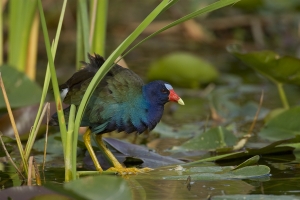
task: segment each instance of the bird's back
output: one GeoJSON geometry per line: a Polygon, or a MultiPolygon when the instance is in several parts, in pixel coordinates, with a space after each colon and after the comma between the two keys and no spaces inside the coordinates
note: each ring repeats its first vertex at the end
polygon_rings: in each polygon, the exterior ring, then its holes
{"type": "MultiPolygon", "coordinates": [[[[121,131],[132,132],[136,131],[136,127],[134,125],[135,121],[139,120],[146,117],[144,114],[138,113],[141,109],[145,110],[147,106],[142,97],[142,87],[144,84],[141,78],[132,71],[115,64],[102,80],[96,88],[89,101],[82,119],[81,126],[87,126],[91,127],[92,131],[96,133],[103,133],[115,130],[121,131]]],[[[68,91],[64,99],[64,103],[69,104],[79,105],[88,86],[94,76],[104,62],[105,61],[101,56],[97,55],[94,57],[89,55],[90,63],[84,63],[85,67],[77,72],[65,83],[60,86],[60,89],[67,89],[68,91]]],[[[69,112],[69,107],[65,111],[65,116],[67,119],[69,112]]]]}

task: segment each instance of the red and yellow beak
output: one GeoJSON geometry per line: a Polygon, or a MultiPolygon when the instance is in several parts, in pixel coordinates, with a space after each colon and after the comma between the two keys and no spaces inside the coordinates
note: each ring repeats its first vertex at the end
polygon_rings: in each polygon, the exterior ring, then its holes
{"type": "Polygon", "coordinates": [[[177,95],[173,89],[168,90],[170,91],[169,97],[169,101],[173,101],[176,102],[181,105],[185,105],[183,100],[177,95]]]}

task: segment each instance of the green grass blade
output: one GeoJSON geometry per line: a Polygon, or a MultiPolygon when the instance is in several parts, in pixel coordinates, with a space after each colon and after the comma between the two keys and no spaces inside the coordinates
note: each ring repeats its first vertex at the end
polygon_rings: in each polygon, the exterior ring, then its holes
{"type": "MultiPolygon", "coordinates": [[[[26,145],[25,152],[25,156],[26,160],[28,160],[31,150],[35,140],[35,136],[31,133],[33,133],[36,131],[38,122],[41,116],[41,115],[45,101],[49,85],[51,76],[50,74],[49,61],[48,63],[45,78],[43,88],[43,90],[37,115],[35,119],[34,124],[29,136],[28,141],[26,145]]],[[[54,60],[55,57],[59,39],[60,35],[64,16],[66,8],[67,0],[64,0],[62,7],[62,8],[58,25],[55,37],[55,39],[52,45],[51,52],[54,60]]]]}
{"type": "Polygon", "coordinates": [[[237,2],[241,0],[221,0],[202,8],[183,17],[171,23],[159,30],[150,35],[138,43],[127,51],[123,56],[124,57],[130,52],[138,46],[145,42],[146,41],[162,32],[179,24],[196,17],[203,14],[208,13],[226,6],[237,3],[237,2]]]}
{"type": "Polygon", "coordinates": [[[60,94],[58,84],[56,73],[54,65],[54,61],[51,53],[49,37],[47,30],[47,28],[43,9],[42,5],[41,0],[39,0],[38,3],[39,10],[40,14],[42,28],[44,37],[47,54],[50,70],[52,83],[54,94],[57,111],[62,141],[64,149],[65,151],[66,137],[66,133],[67,133],[63,110],[62,103],[60,96],[60,94]]]}
{"type": "MultiPolygon", "coordinates": [[[[142,32],[169,4],[173,2],[168,0],[163,0],[145,19],[116,49],[108,58],[98,71],[95,76],[92,80],[88,87],[78,108],[78,110],[75,121],[73,142],[74,142],[73,146],[77,146],[78,132],[83,113],[85,109],[87,103],[92,93],[101,80],[110,69],[112,66],[114,62],[125,50],[142,32]]],[[[73,152],[73,159],[76,160],[76,152],[73,152]]]]}
{"type": "MultiPolygon", "coordinates": [[[[101,55],[104,56],[105,56],[105,51],[106,31],[107,12],[108,6],[108,0],[102,0],[98,1],[94,0],[94,2],[97,2],[97,9],[92,10],[96,12],[91,14],[93,15],[91,16],[95,16],[95,23],[93,24],[91,24],[91,28],[94,24],[94,29],[90,31],[92,32],[93,31],[92,37],[91,48],[90,52],[96,52],[101,55]]],[[[93,20],[90,21],[93,23],[93,20]]]]}
{"type": "Polygon", "coordinates": [[[0,13],[1,11],[0,16],[0,67],[3,63],[3,10],[2,6],[3,8],[2,2],[0,5],[0,13]]]}
{"type": "Polygon", "coordinates": [[[36,10],[37,6],[37,0],[23,1],[13,0],[8,3],[10,3],[10,11],[9,15],[10,19],[9,40],[9,48],[8,61],[10,65],[15,67],[19,70],[23,72],[25,71],[27,63],[28,44],[29,40],[29,36],[31,29],[32,24],[36,10]]]}
{"type": "Polygon", "coordinates": [[[20,35],[16,36],[21,38],[19,43],[17,49],[18,49],[20,54],[19,59],[17,62],[17,66],[20,71],[25,71],[27,67],[28,47],[30,36],[31,29],[36,12],[37,6],[37,0],[29,0],[31,1],[26,1],[23,8],[22,7],[23,15],[19,20],[21,21],[21,37],[19,36],[20,35]]]}
{"type": "Polygon", "coordinates": [[[84,60],[84,56],[83,49],[84,51],[83,45],[83,41],[82,24],[80,18],[80,11],[79,0],[77,3],[77,7],[76,18],[77,16],[76,25],[76,68],[78,71],[81,67],[82,66],[80,62],[84,60]]]}
{"type": "Polygon", "coordinates": [[[9,19],[10,25],[9,30],[8,41],[8,50],[9,48],[8,57],[8,61],[9,65],[10,65],[17,68],[17,62],[19,59],[19,50],[17,49],[18,45],[20,42],[20,37],[17,36],[22,32],[21,27],[21,22],[22,21],[18,20],[22,14],[22,9],[24,6],[25,1],[14,0],[10,0],[9,3],[9,19]]]}
{"type": "Polygon", "coordinates": [[[86,0],[79,0],[79,5],[80,11],[79,9],[80,17],[80,18],[82,30],[81,29],[83,41],[83,46],[84,50],[83,50],[85,61],[89,60],[88,59],[87,54],[88,56],[89,48],[89,24],[87,8],[87,4],[86,0]]]}

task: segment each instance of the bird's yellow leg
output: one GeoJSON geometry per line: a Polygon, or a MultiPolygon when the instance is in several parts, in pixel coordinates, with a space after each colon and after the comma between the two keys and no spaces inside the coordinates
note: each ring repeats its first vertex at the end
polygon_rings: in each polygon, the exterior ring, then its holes
{"type": "Polygon", "coordinates": [[[91,130],[89,127],[84,134],[83,137],[84,142],[87,149],[93,161],[95,167],[97,171],[102,172],[103,172],[103,170],[99,163],[94,151],[91,144],[91,130]]]}
{"type": "Polygon", "coordinates": [[[140,169],[136,168],[129,168],[123,167],[111,152],[106,146],[103,141],[102,139],[102,135],[97,135],[96,138],[96,140],[99,145],[100,150],[102,151],[112,164],[114,166],[110,168],[106,171],[110,171],[115,172],[121,175],[131,174],[135,174],[148,172],[152,170],[151,168],[144,168],[140,169]]]}
{"type": "Polygon", "coordinates": [[[102,135],[100,134],[98,135],[96,135],[96,140],[99,145],[98,147],[100,148],[101,152],[103,152],[107,158],[112,164],[115,168],[123,168],[123,167],[111,152],[106,146],[103,141],[102,139],[102,135]]]}

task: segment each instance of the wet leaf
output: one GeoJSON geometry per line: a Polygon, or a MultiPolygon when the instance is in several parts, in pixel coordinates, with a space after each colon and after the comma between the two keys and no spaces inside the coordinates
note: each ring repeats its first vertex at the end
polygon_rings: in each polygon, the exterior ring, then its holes
{"type": "Polygon", "coordinates": [[[81,178],[71,182],[67,183],[64,184],[64,189],[74,192],[74,193],[82,196],[86,199],[132,199],[132,193],[130,188],[126,180],[120,177],[115,176],[111,176],[102,175],[98,176],[94,176],[81,178]]]}
{"type": "MultiPolygon", "coordinates": [[[[35,104],[35,105],[28,106],[13,110],[13,114],[18,132],[22,140],[27,140],[30,131],[32,126],[33,126],[36,115],[38,110],[39,104],[35,104]]],[[[14,138],[14,133],[8,114],[6,114],[0,117],[0,123],[1,131],[2,131],[4,135],[14,138]]],[[[45,132],[46,126],[46,115],[43,119],[41,126],[38,132],[38,136],[39,135],[45,132]]],[[[55,112],[55,105],[51,102],[50,108],[52,113],[55,112]]]]}
{"type": "Polygon", "coordinates": [[[193,124],[186,124],[182,126],[179,128],[175,128],[166,124],[162,122],[160,122],[155,128],[153,131],[153,132],[158,133],[163,137],[182,138],[189,138],[193,136],[202,132],[199,128],[200,127],[193,124]]]}
{"type": "Polygon", "coordinates": [[[300,198],[292,195],[259,195],[253,194],[251,195],[228,195],[214,196],[210,199],[215,200],[225,200],[223,199],[230,200],[241,200],[239,199],[248,200],[300,200],[300,198]]]}
{"type": "Polygon", "coordinates": [[[219,76],[218,72],[213,65],[209,63],[201,58],[185,52],[176,52],[165,56],[151,64],[150,69],[148,73],[148,78],[151,82],[151,80],[164,80],[170,83],[175,86],[190,88],[199,88],[201,84],[208,83],[214,81],[219,76]]]}
{"type": "Polygon", "coordinates": [[[53,191],[41,186],[15,186],[17,187],[12,187],[7,189],[1,190],[0,193],[1,198],[6,199],[20,199],[24,200],[41,199],[49,199],[50,197],[53,199],[60,199],[65,200],[72,199],[66,196],[62,195],[61,195],[53,191]]]}
{"type": "Polygon", "coordinates": [[[277,141],[258,149],[250,148],[249,148],[245,151],[229,153],[219,155],[215,156],[212,156],[188,163],[182,165],[187,166],[206,162],[219,161],[225,161],[234,160],[242,158],[248,158],[251,156],[262,155],[275,153],[279,153],[284,154],[284,153],[288,154],[292,154],[295,149],[295,146],[300,146],[298,145],[294,145],[295,143],[298,144],[300,141],[300,136],[292,139],[284,140],[277,141]]]}
{"type": "MultiPolygon", "coordinates": [[[[48,136],[47,146],[46,165],[47,166],[63,167],[64,165],[63,150],[62,141],[56,138],[60,138],[60,133],[56,133],[48,136]]],[[[35,158],[36,162],[38,163],[42,163],[43,161],[43,155],[45,142],[45,138],[43,138],[36,141],[33,146],[33,150],[37,151],[39,154],[36,153],[35,158]]]]}
{"type": "MultiPolygon", "coordinates": [[[[11,107],[15,108],[16,107],[26,106],[29,105],[34,104],[39,102],[42,92],[41,88],[34,82],[33,82],[24,74],[15,69],[15,68],[7,66],[8,65],[4,65],[0,67],[1,73],[5,87],[11,107]]],[[[5,105],[2,92],[0,92],[0,108],[4,108],[6,106],[5,105]]]]}
{"type": "Polygon", "coordinates": [[[1,166],[0,175],[0,187],[2,190],[0,190],[0,197],[2,193],[1,191],[3,191],[3,189],[13,187],[14,185],[13,180],[9,174],[9,173],[4,172],[4,168],[3,166],[3,170],[1,166]]]}
{"type": "Polygon", "coordinates": [[[148,175],[144,175],[142,174],[134,177],[141,185],[141,186],[145,188],[146,194],[147,199],[204,199],[217,195],[228,194],[247,194],[253,190],[254,190],[254,186],[245,182],[241,180],[228,180],[206,181],[197,181],[191,180],[190,189],[188,187],[186,179],[181,181],[167,180],[156,180],[158,179],[149,180],[151,177],[148,175]]]}
{"type": "MultiPolygon", "coordinates": [[[[1,136],[3,141],[5,144],[8,143],[14,143],[17,141],[13,138],[5,136],[1,136]]],[[[1,133],[0,132],[0,134],[1,134],[1,133]]]]}
{"type": "MultiPolygon", "coordinates": [[[[0,144],[0,157],[6,156],[6,154],[1,143],[0,144]]],[[[10,146],[6,144],[5,147],[8,153],[12,152],[14,148],[13,146],[10,146]]]]}
{"type": "Polygon", "coordinates": [[[171,150],[173,151],[192,150],[211,150],[219,148],[229,147],[233,146],[237,142],[237,138],[229,131],[226,129],[222,127],[215,127],[217,128],[212,128],[206,132],[195,137],[182,144],[181,146],[175,147],[171,150]]]}
{"type": "Polygon", "coordinates": [[[295,136],[300,135],[300,125],[299,121],[300,115],[300,107],[298,106],[282,112],[267,122],[263,128],[261,130],[258,135],[263,138],[272,141],[281,140],[290,138],[294,138],[295,136]]]}
{"type": "Polygon", "coordinates": [[[284,83],[300,85],[300,60],[294,57],[289,56],[285,56],[281,57],[276,53],[271,51],[262,51],[252,52],[246,53],[241,50],[239,46],[235,45],[227,46],[227,50],[238,58],[247,65],[254,69],[266,77],[274,82],[280,83],[284,83]]]}
{"type": "MultiPolygon", "coordinates": [[[[59,140],[54,139],[57,137],[60,137],[60,133],[56,133],[48,136],[48,140],[47,153],[50,154],[54,154],[61,155],[63,151],[62,142],[59,140]]],[[[44,151],[45,139],[45,138],[39,140],[34,143],[33,148],[35,151],[42,152],[44,151]]]]}
{"type": "Polygon", "coordinates": [[[183,171],[183,175],[175,176],[167,176],[163,177],[163,179],[172,180],[186,180],[188,174],[190,176],[192,180],[214,180],[235,179],[249,179],[258,178],[264,176],[268,176],[270,172],[270,168],[268,166],[262,165],[258,165],[254,166],[248,166],[235,170],[232,171],[233,167],[206,167],[202,170],[201,167],[196,167],[193,169],[183,171]]]}
{"type": "MultiPolygon", "coordinates": [[[[114,155],[119,161],[120,163],[124,163],[127,166],[139,165],[141,167],[146,167],[155,168],[168,165],[175,164],[181,164],[185,162],[173,158],[168,156],[162,156],[148,149],[138,145],[132,144],[126,142],[111,138],[102,138],[107,143],[109,148],[114,155]]],[[[111,167],[111,164],[107,160],[101,152],[97,152],[96,154],[100,164],[105,169],[111,167]]],[[[86,168],[91,169],[95,169],[92,161],[88,153],[84,159],[84,163],[86,168]]]]}
{"type": "Polygon", "coordinates": [[[248,159],[234,168],[233,170],[236,170],[242,168],[246,166],[257,164],[258,160],[259,162],[260,156],[256,155],[257,156],[254,156],[248,159]]]}
{"type": "Polygon", "coordinates": [[[278,115],[287,110],[288,109],[282,108],[278,108],[274,109],[267,114],[264,120],[266,122],[267,122],[278,115]]]}

